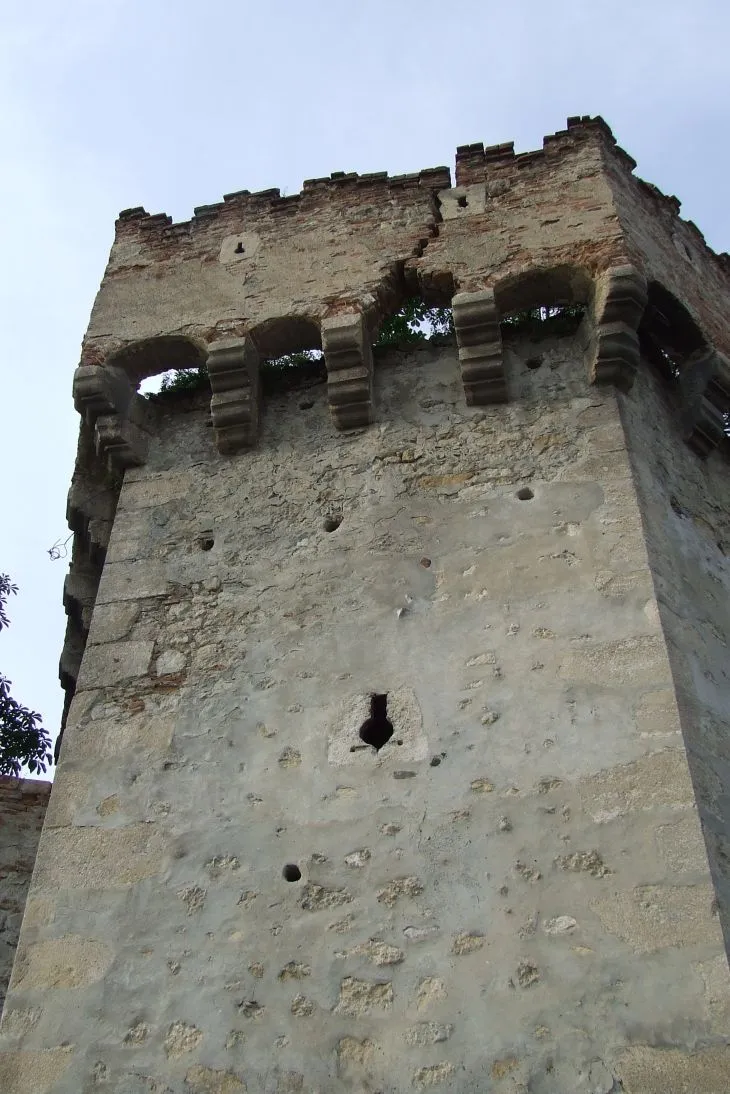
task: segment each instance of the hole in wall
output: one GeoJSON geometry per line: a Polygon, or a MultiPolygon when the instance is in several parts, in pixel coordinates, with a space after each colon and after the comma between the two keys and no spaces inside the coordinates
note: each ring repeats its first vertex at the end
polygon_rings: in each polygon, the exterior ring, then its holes
{"type": "Polygon", "coordinates": [[[209,551],[213,548],[214,544],[214,537],[201,537],[199,541],[199,545],[201,550],[205,551],[209,551]]]}
{"type": "Polygon", "coordinates": [[[306,399],[299,402],[299,410],[306,410],[310,409],[314,406],[314,402],[310,399],[306,399]]]}
{"type": "Polygon", "coordinates": [[[334,532],[342,524],[342,516],[338,515],[330,515],[324,519],[323,526],[325,531],[329,533],[334,532]]]}
{"type": "Polygon", "coordinates": [[[420,558],[420,565],[424,568],[430,568],[432,564],[431,559],[426,557],[420,558]]]}
{"type": "Polygon", "coordinates": [[[296,864],[289,863],[284,866],[282,872],[283,879],[289,882],[296,882],[301,880],[301,872],[299,868],[296,864]]]}
{"type": "Polygon", "coordinates": [[[533,491],[528,487],[523,487],[517,491],[516,496],[519,500],[529,500],[533,499],[534,495],[533,491]]]}
{"type": "Polygon", "coordinates": [[[466,208],[468,204],[467,196],[462,195],[457,198],[457,204],[459,208],[466,208]]]}
{"type": "Polygon", "coordinates": [[[238,240],[234,253],[239,254],[245,254],[245,249],[242,242],[238,240]]]}
{"type": "Polygon", "coordinates": [[[392,723],[387,717],[387,694],[371,694],[370,716],[362,725],[359,732],[360,738],[367,744],[372,746],[378,751],[392,738],[394,730],[392,723]]]}
{"type": "Polygon", "coordinates": [[[526,364],[527,369],[531,370],[535,370],[541,367],[544,359],[540,356],[534,356],[527,359],[526,364]]]}

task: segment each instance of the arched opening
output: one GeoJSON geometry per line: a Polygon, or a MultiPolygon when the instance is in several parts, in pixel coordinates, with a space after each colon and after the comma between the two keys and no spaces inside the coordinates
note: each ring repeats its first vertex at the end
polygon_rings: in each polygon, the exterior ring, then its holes
{"type": "MultiPolygon", "coordinates": [[[[505,279],[495,286],[495,295],[503,338],[524,337],[536,342],[549,337],[559,337],[574,334],[579,327],[593,294],[593,280],[589,271],[582,267],[565,265],[548,268],[534,268],[505,279]]],[[[528,367],[535,369],[537,358],[531,358],[528,367]]]]}
{"type": "Polygon", "coordinates": [[[318,320],[305,316],[269,318],[251,329],[250,333],[262,360],[274,360],[300,352],[321,350],[321,337],[318,320]]]}
{"type": "Polygon", "coordinates": [[[706,341],[698,326],[684,305],[658,282],[651,282],[648,287],[647,305],[639,329],[639,336],[642,355],[649,361],[664,381],[672,385],[679,381],[682,371],[691,355],[706,347],[706,341]]]}
{"type": "Polygon", "coordinates": [[[427,343],[441,344],[454,338],[453,314],[450,305],[429,305],[421,297],[413,296],[405,299],[397,310],[384,317],[373,344],[375,349],[407,349],[413,346],[427,343]]]}
{"type": "Polygon", "coordinates": [[[416,277],[415,271],[406,269],[404,263],[397,263],[391,271],[391,276],[381,285],[377,305],[371,317],[372,344],[375,350],[382,352],[392,349],[406,350],[428,344],[444,344],[456,339],[451,302],[455,292],[454,277],[447,271],[423,281],[416,277]]]}
{"type": "Polygon", "coordinates": [[[161,336],[132,343],[108,357],[104,365],[122,370],[140,394],[147,395],[170,390],[185,390],[192,391],[206,387],[208,383],[205,367],[206,355],[205,346],[184,336],[161,336]]]}
{"type": "MultiPolygon", "coordinates": [[[[326,382],[326,369],[321,344],[321,334],[318,320],[307,317],[285,317],[267,320],[252,329],[251,334],[260,356],[260,377],[262,393],[266,396],[317,386],[326,382]]],[[[300,407],[304,410],[311,409],[312,403],[304,398],[300,407]]]]}

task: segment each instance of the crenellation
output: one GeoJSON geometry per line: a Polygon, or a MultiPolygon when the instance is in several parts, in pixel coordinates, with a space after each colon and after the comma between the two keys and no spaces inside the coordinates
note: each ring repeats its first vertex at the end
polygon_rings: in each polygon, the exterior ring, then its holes
{"type": "Polygon", "coordinates": [[[603,119],[574,116],[537,151],[515,154],[513,144],[459,146],[454,187],[446,167],[395,177],[340,172],[304,183],[300,194],[232,192],[179,225],[139,207],[122,212],[73,387],[82,428],[68,511],[75,542],[63,596],[69,624],[60,670],[67,693],[64,739],[0,1032],[0,1085],[23,1094],[74,1094],[94,1088],[264,1094],[334,1090],[487,1089],[505,1084],[539,1094],[690,1089],[693,1075],[708,1094],[726,1094],[730,987],[721,927],[730,932],[727,644],[730,640],[728,271],[670,199],[641,182],[603,119]],[[455,336],[372,351],[378,327],[411,296],[452,309],[455,336]],[[206,366],[211,390],[139,396],[139,381],[162,371],[206,366]],[[262,387],[271,359],[322,346],[324,362],[262,387]]]}

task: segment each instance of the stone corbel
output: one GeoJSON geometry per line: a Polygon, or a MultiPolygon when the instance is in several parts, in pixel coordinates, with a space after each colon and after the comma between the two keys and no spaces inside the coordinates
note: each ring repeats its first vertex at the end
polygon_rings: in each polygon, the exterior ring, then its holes
{"type": "Polygon", "coordinates": [[[488,289],[480,291],[456,294],[452,302],[454,323],[457,340],[461,375],[468,406],[507,402],[508,395],[499,318],[493,290],[488,289]]]}
{"type": "Polygon", "coordinates": [[[685,440],[691,449],[704,460],[723,440],[730,407],[730,361],[711,347],[704,347],[691,355],[683,362],[679,379],[683,406],[683,420],[685,440]]]}
{"type": "Polygon", "coordinates": [[[67,615],[72,616],[76,621],[81,631],[87,633],[89,629],[100,577],[99,568],[89,564],[84,566],[77,563],[65,577],[63,592],[63,604],[67,615]]]}
{"type": "Polygon", "coordinates": [[[79,366],[74,374],[73,391],[75,406],[89,427],[93,428],[96,453],[111,473],[121,473],[128,467],[142,465],[146,460],[149,438],[147,427],[147,412],[143,401],[135,393],[127,376],[119,369],[96,366],[79,366]]]}
{"type": "Polygon", "coordinates": [[[336,428],[341,430],[367,426],[373,419],[372,389],[373,363],[371,339],[364,316],[359,311],[324,318],[321,327],[322,345],[325,356],[328,381],[328,397],[330,412],[336,428]]]}
{"type": "Polygon", "coordinates": [[[613,383],[625,389],[631,387],[640,357],[638,329],[647,301],[647,284],[642,274],[632,265],[609,268],[597,280],[592,308],[593,329],[589,331],[588,362],[590,383],[613,383]]]}
{"type": "Polygon", "coordinates": [[[207,360],[207,367],[212,391],[211,409],[215,441],[220,454],[232,454],[244,448],[254,445],[257,441],[260,405],[259,355],[251,338],[247,335],[241,338],[219,340],[210,345],[207,360]]]}
{"type": "Polygon", "coordinates": [[[109,541],[116,505],[116,491],[100,480],[100,476],[91,473],[80,453],[71,486],[68,494],[66,514],[68,526],[84,543],[92,562],[103,561],[109,541]]]}

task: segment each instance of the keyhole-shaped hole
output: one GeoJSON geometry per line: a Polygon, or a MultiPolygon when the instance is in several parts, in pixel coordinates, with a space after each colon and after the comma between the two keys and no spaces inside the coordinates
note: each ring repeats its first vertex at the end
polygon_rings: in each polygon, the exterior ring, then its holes
{"type": "Polygon", "coordinates": [[[238,240],[234,253],[239,254],[244,254],[245,250],[242,242],[238,240]]]}
{"type": "Polygon", "coordinates": [[[370,716],[362,725],[359,732],[360,738],[367,744],[373,746],[378,752],[391,738],[394,731],[391,721],[387,717],[387,694],[371,694],[370,716]]]}

